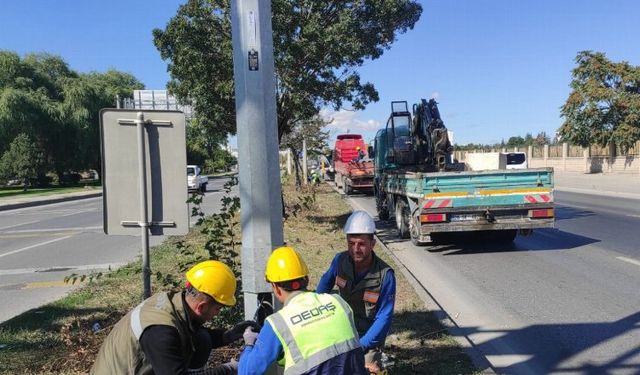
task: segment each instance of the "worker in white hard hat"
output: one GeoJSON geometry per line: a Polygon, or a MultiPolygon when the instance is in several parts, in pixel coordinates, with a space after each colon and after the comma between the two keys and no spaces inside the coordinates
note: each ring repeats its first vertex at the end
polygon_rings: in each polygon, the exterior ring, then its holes
{"type": "Polygon", "coordinates": [[[395,301],[396,283],[393,269],[375,254],[373,250],[375,243],[375,224],[372,217],[366,211],[356,211],[351,214],[346,223],[344,229],[347,239],[348,250],[337,254],[334,258],[328,271],[322,276],[316,291],[320,293],[326,293],[337,287],[342,298],[348,302],[353,311],[357,329],[360,336],[360,343],[365,351],[365,364],[371,372],[376,373],[383,370],[382,357],[382,348],[390,328],[395,301]]]}

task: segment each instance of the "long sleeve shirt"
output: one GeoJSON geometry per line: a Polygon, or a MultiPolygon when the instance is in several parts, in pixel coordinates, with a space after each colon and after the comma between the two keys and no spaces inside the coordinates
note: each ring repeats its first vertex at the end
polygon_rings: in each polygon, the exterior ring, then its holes
{"type": "Polygon", "coordinates": [[[275,332],[269,322],[270,321],[266,321],[257,337],[254,347],[246,346],[242,353],[239,361],[238,370],[238,375],[259,375],[264,374],[271,365],[278,360],[283,353],[283,347],[275,332]]]}
{"type": "MultiPolygon", "coordinates": [[[[159,325],[154,325],[145,330],[140,339],[140,344],[142,349],[152,366],[154,374],[159,375],[188,374],[181,351],[181,344],[180,337],[176,328],[174,327],[159,325]]],[[[215,375],[224,375],[233,373],[230,369],[224,366],[217,366],[217,367],[204,369],[199,372],[190,372],[190,374],[215,375]]],[[[215,348],[225,345],[222,336],[223,330],[209,330],[213,348],[215,348]]]]}
{"type": "MultiPolygon", "coordinates": [[[[384,279],[381,288],[377,304],[377,311],[372,325],[360,339],[361,346],[366,350],[376,347],[383,343],[389,331],[393,314],[395,301],[396,285],[395,277],[393,270],[389,270],[384,279]]],[[[328,293],[333,289],[338,272],[340,259],[340,252],[334,258],[327,272],[321,277],[316,290],[317,293],[328,293]]],[[[357,283],[366,275],[367,271],[362,274],[358,275],[358,279],[353,281],[357,283]]]]}

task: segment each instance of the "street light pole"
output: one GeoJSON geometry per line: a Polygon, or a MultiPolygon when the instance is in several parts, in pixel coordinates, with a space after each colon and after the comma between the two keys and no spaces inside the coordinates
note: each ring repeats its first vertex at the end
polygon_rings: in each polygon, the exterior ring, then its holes
{"type": "Polygon", "coordinates": [[[266,0],[231,0],[231,12],[237,131],[238,143],[239,184],[241,207],[242,248],[241,252],[245,315],[246,319],[253,319],[259,302],[271,289],[264,279],[265,266],[272,249],[283,245],[282,205],[278,150],[275,77],[271,19],[271,2],[266,0]]]}

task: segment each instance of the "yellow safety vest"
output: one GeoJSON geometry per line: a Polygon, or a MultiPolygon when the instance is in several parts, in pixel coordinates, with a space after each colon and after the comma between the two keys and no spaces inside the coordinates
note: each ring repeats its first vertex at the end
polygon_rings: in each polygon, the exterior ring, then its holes
{"type": "Polygon", "coordinates": [[[303,292],[293,296],[281,310],[267,318],[283,347],[285,363],[284,374],[301,374],[332,358],[360,347],[359,338],[353,319],[353,314],[349,306],[341,297],[328,294],[319,294],[311,292],[303,292]]]}

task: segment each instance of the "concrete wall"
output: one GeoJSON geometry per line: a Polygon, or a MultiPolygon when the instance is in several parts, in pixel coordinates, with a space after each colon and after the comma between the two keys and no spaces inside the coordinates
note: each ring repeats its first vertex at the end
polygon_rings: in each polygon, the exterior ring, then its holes
{"type": "MultiPolygon", "coordinates": [[[[560,172],[599,173],[610,173],[621,174],[640,175],[640,155],[632,155],[611,157],[609,156],[590,156],[588,148],[584,148],[581,156],[569,156],[569,147],[566,143],[562,145],[562,156],[554,157],[549,157],[549,146],[545,144],[542,157],[532,157],[533,153],[532,147],[522,148],[522,150],[514,149],[514,151],[520,151],[527,152],[528,156],[528,164],[530,168],[551,167],[560,172]]],[[[461,161],[465,160],[465,152],[458,151],[455,156],[461,161]]]]}

